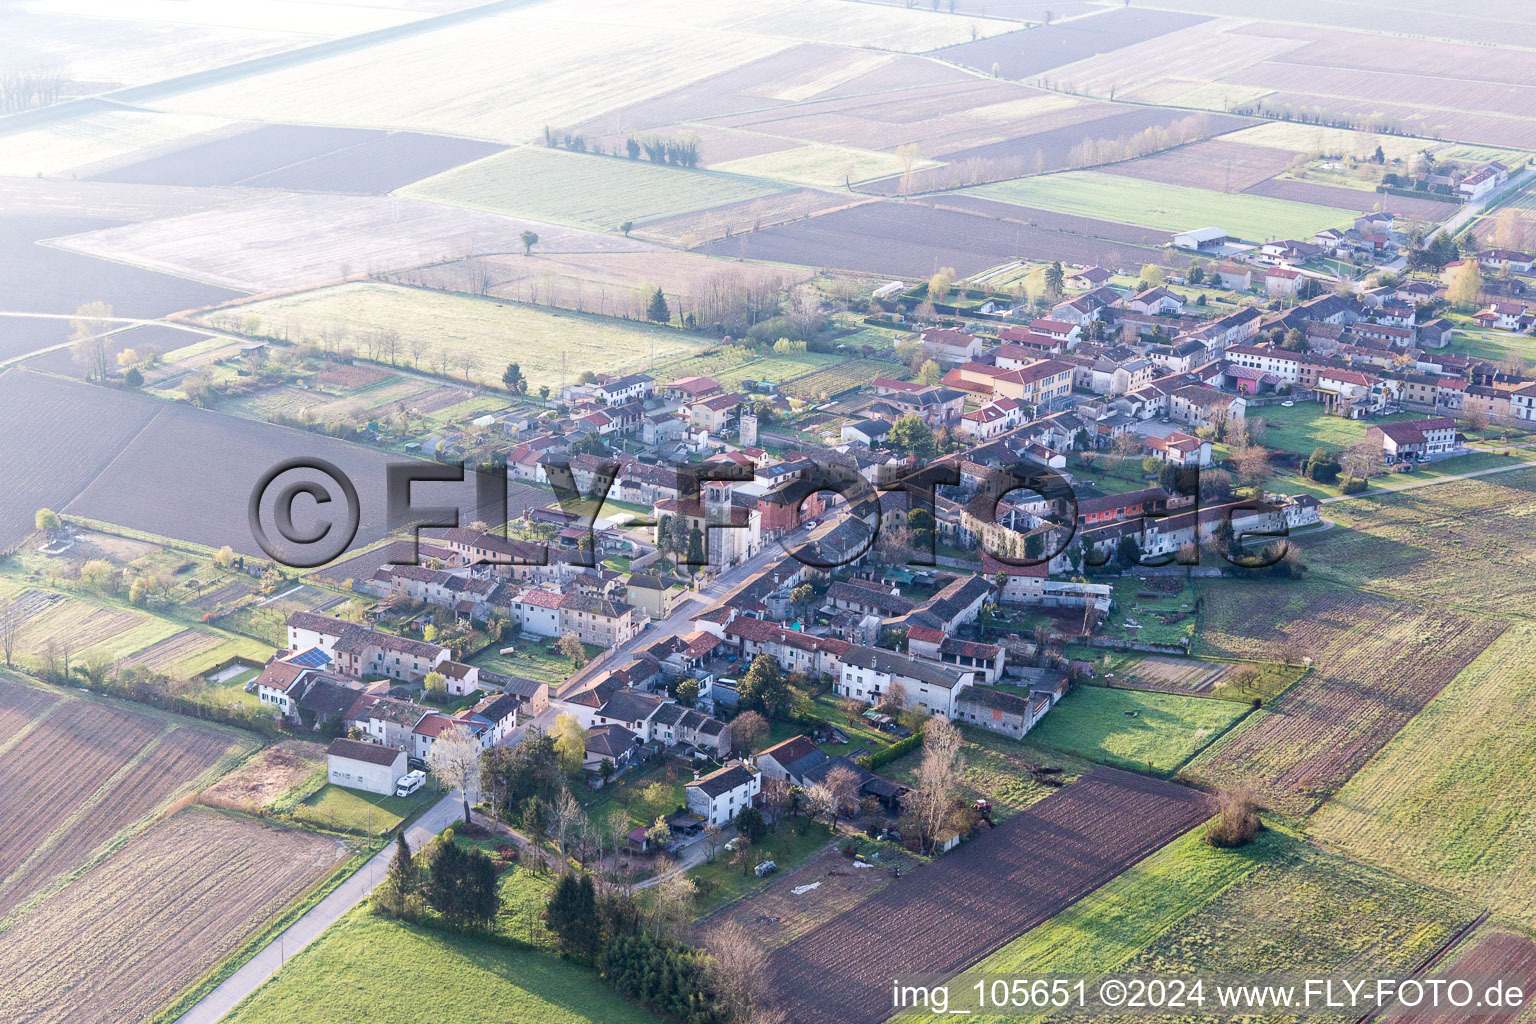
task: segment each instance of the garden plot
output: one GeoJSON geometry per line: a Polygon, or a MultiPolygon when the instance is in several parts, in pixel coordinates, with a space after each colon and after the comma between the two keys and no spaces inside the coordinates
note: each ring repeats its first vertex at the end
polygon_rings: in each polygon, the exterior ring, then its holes
{"type": "Polygon", "coordinates": [[[255,814],[326,767],[325,747],[321,744],[298,740],[285,740],[263,750],[200,795],[200,802],[215,807],[235,809],[255,814]]]}
{"type": "Polygon", "coordinates": [[[76,665],[96,661],[113,662],[154,646],[181,631],[177,625],[141,612],[108,606],[50,591],[20,588],[8,581],[0,585],[0,605],[22,623],[17,652],[31,665],[48,656],[61,660],[66,650],[76,665]]]}
{"type": "Polygon", "coordinates": [[[0,996],[0,1011],[44,1024],[95,1024],[148,1017],[331,870],[345,850],[337,842],[312,834],[190,807],[134,839],[105,862],[24,915],[0,935],[0,960],[14,968],[13,981],[0,996]]]}
{"type": "Polygon", "coordinates": [[[341,280],[355,273],[373,273],[478,254],[523,251],[522,231],[536,231],[541,252],[641,251],[650,247],[642,242],[407,199],[329,194],[283,195],[190,215],[55,238],[52,244],[70,252],[105,258],[246,291],[264,291],[341,280]]]}

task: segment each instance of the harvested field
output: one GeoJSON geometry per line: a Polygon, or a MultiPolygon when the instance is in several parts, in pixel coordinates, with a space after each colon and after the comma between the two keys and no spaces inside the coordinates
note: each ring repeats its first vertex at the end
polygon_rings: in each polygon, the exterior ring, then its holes
{"type": "Polygon", "coordinates": [[[483,271],[489,295],[516,301],[536,299],[543,305],[613,316],[643,319],[644,309],[638,293],[644,284],[660,287],[669,296],[682,296],[689,308],[701,307],[718,284],[736,282],[774,290],[809,279],[810,272],[783,266],[768,267],[711,258],[694,253],[659,250],[642,253],[599,253],[576,255],[483,257],[475,267],[466,259],[400,274],[428,287],[452,291],[475,292],[475,276],[483,271]]]}
{"type": "MultiPolygon", "coordinates": [[[[1310,4],[1302,10],[1286,0],[1247,0],[1242,9],[1244,18],[1289,22],[1304,18],[1309,24],[1378,33],[1387,25],[1390,32],[1459,40],[1501,46],[1536,47],[1536,19],[1530,6],[1519,0],[1484,0],[1475,9],[1447,3],[1443,0],[1416,0],[1391,6],[1337,2],[1310,4]]],[[[1169,7],[1219,16],[1231,14],[1232,6],[1224,0],[1155,0],[1148,6],[1169,7]]]]}
{"type": "Polygon", "coordinates": [[[1456,204],[1287,179],[1276,178],[1250,187],[1244,190],[1248,194],[1322,206],[1333,207],[1361,213],[1374,211],[1377,207],[1410,219],[1438,223],[1455,214],[1459,208],[1456,204]]]}
{"type": "Polygon", "coordinates": [[[1536,555],[1536,468],[1523,468],[1483,478],[1448,481],[1430,488],[1377,494],[1328,506],[1328,518],[1346,529],[1333,529],[1306,542],[1307,560],[1317,572],[1348,583],[1413,599],[1495,614],[1524,610],[1530,575],[1536,555]]]}
{"type": "Polygon", "coordinates": [[[62,877],[86,865],[103,846],[143,822],[218,768],[251,751],[256,740],[184,720],[158,717],[97,700],[55,696],[7,676],[0,676],[0,705],[11,718],[30,712],[30,720],[20,723],[0,748],[0,774],[12,780],[7,798],[27,812],[6,814],[0,827],[0,919],[62,877]]]}
{"type": "Polygon", "coordinates": [[[809,934],[774,951],[767,960],[768,974],[791,1019],[806,1024],[874,1024],[887,1016],[890,978],[900,974],[950,974],[961,970],[1025,930],[1047,919],[1206,817],[1210,811],[1207,797],[1193,791],[1100,767],[1069,786],[923,868],[904,876],[809,934]],[[1007,900],[995,897],[1006,889],[1007,900]]]}
{"type": "MultiPolygon", "coordinates": [[[[338,325],[355,334],[405,323],[418,323],[417,335],[427,342],[426,353],[471,351],[479,362],[473,373],[480,382],[497,384],[508,362],[519,362],[532,387],[544,384],[559,387],[562,352],[568,353],[571,377],[585,369],[625,372],[643,369],[653,361],[664,362],[694,354],[700,346],[697,338],[672,329],[554,311],[543,307],[395,285],[369,282],[347,284],[238,306],[241,315],[256,315],[275,323],[297,322],[306,335],[315,335],[326,326],[338,325]]],[[[449,361],[453,370],[462,371],[455,358],[449,361]]]]}
{"type": "MultiPolygon", "coordinates": [[[[867,149],[821,144],[810,144],[717,165],[719,171],[802,185],[825,187],[847,186],[857,183],[888,176],[901,170],[902,160],[892,154],[867,149]]],[[[924,160],[913,163],[916,170],[936,166],[933,162],[924,160]]]]}
{"type": "Polygon", "coordinates": [[[146,613],[99,604],[90,600],[41,589],[24,589],[10,580],[0,581],[0,609],[14,616],[21,625],[15,650],[24,663],[36,664],[51,650],[57,659],[66,647],[77,664],[93,661],[113,662],[155,645],[180,632],[177,625],[146,613]]]}
{"type": "Polygon", "coordinates": [[[746,104],[744,112],[719,115],[707,123],[717,126],[827,146],[844,146],[889,154],[902,145],[915,144],[929,158],[997,142],[1012,136],[1067,125],[1073,117],[1082,122],[1119,113],[1109,104],[1088,104],[1072,97],[1035,90],[1018,84],[968,76],[959,81],[928,84],[913,81],[891,82],[871,89],[872,82],[857,83],[831,94],[786,105],[765,106],[760,102],[746,104]]]}
{"type": "MultiPolygon", "coordinates": [[[[788,48],[793,42],[729,29],[753,16],[743,3],[720,4],[692,16],[675,4],[637,9],[621,5],[592,3],[584,9],[583,32],[572,34],[563,12],[537,6],[519,7],[462,23],[169,96],[156,102],[160,108],[277,123],[307,122],[439,132],[512,143],[534,141],[546,126],[572,126],[645,97],[655,97],[788,48]],[[449,65],[494,87],[468,91],[440,69],[449,65]],[[600,66],[592,64],[591,54],[603,54],[600,66]]],[[[786,0],[755,6],[765,19],[786,0]]],[[[874,17],[855,7],[852,16],[873,24],[874,17]]],[[[947,41],[959,38],[964,22],[954,18],[956,32],[947,41]]]]}
{"type": "MultiPolygon", "coordinates": [[[[101,260],[38,242],[52,237],[107,228],[108,220],[55,216],[0,216],[0,264],[6,271],[0,278],[0,308],[16,312],[73,314],[83,303],[105,301],[119,317],[158,317],[176,311],[204,306],[237,297],[235,291],[165,274],[101,260]]],[[[35,344],[18,345],[0,341],[0,358],[11,358],[43,346],[35,344]]],[[[54,330],[44,345],[68,341],[68,333],[59,338],[54,330]]],[[[7,333],[15,321],[6,321],[7,333]]]]}
{"type": "MultiPolygon", "coordinates": [[[[384,463],[396,456],[303,431],[292,430],[12,368],[0,375],[0,420],[12,442],[0,451],[0,471],[11,484],[0,510],[0,523],[12,544],[31,534],[35,509],[45,507],[115,523],[131,529],[218,547],[227,543],[243,554],[261,554],[249,528],[245,503],[263,471],[285,458],[312,455],[336,464],[356,482],[362,508],[356,548],[381,540],[384,524],[384,463]],[[33,453],[62,443],[72,455],[59,464],[36,458],[33,453]],[[218,476],[220,486],[209,486],[210,473],[218,476]]],[[[513,515],[521,511],[519,490],[512,488],[508,503],[513,515]]],[[[465,515],[478,519],[467,483],[465,515]]]]}
{"type": "Polygon", "coordinates": [[[988,73],[996,63],[1003,78],[1024,79],[1054,68],[1182,29],[1205,20],[1198,16],[1125,7],[1073,21],[993,37],[940,50],[934,56],[988,73]]]}
{"type": "Polygon", "coordinates": [[[550,148],[519,147],[435,176],[402,190],[401,195],[488,212],[609,232],[624,222],[637,223],[771,195],[788,188],[762,178],[709,170],[688,169],[613,156],[578,154],[550,148]]]}
{"type": "Polygon", "coordinates": [[[414,556],[416,545],[410,541],[393,541],[369,550],[335,561],[324,567],[314,570],[311,574],[317,579],[334,585],[349,580],[365,580],[371,578],[376,571],[386,565],[408,563],[414,556]]]}
{"type": "Polygon", "coordinates": [[[303,782],[326,764],[325,747],[321,744],[297,740],[285,740],[265,749],[201,794],[199,801],[210,806],[255,813],[303,782]]]}
{"type": "Polygon", "coordinates": [[[1020,220],[1003,221],[950,209],[938,209],[914,203],[875,202],[706,244],[706,253],[809,266],[822,266],[870,273],[920,277],[933,272],[934,266],[952,266],[964,277],[1022,256],[1091,265],[1138,267],[1162,255],[1128,245],[1079,236],[1073,229],[1085,218],[1070,218],[1071,227],[1059,230],[1039,225],[1052,223],[1052,214],[1014,207],[1009,211],[1020,220]]]}
{"type": "Polygon", "coordinates": [[[1182,147],[1152,156],[1105,166],[1104,170],[1112,173],[1175,185],[1199,184],[1208,188],[1225,192],[1241,192],[1266,181],[1290,166],[1292,157],[1283,151],[1219,139],[1214,139],[1182,147]]]}
{"type": "Polygon", "coordinates": [[[1268,120],[1232,134],[1228,141],[1279,149],[1292,153],[1314,153],[1367,158],[1379,146],[1389,160],[1410,160],[1413,155],[1426,149],[1435,150],[1447,144],[1443,141],[1393,135],[1277,120],[1268,120]]]}
{"type": "Polygon", "coordinates": [[[820,213],[854,206],[864,201],[862,197],[839,195],[815,189],[798,189],[756,199],[649,222],[640,230],[641,237],[691,247],[699,242],[731,237],[762,228],[805,219],[820,213]]]}
{"type": "MultiPolygon", "coordinates": [[[[1536,989],[1536,944],[1524,935],[1484,925],[1461,942],[1448,958],[1437,963],[1428,974],[1433,977],[1476,979],[1485,986],[1483,979],[1501,979],[1507,988],[1514,985],[1527,994],[1536,989]]],[[[1384,1024],[1511,1024],[1523,1018],[1528,1019],[1528,1000],[1525,1008],[1515,1008],[1500,1012],[1490,1012],[1486,1009],[1463,1013],[1444,1011],[1426,1014],[1421,1010],[1411,1010],[1399,1004],[1376,1018],[1384,1024]]]]}
{"type": "Polygon", "coordinates": [[[332,868],[344,850],[335,842],[312,834],[228,816],[204,809],[186,809],[130,842],[112,858],[20,918],[0,936],[0,960],[13,967],[12,982],[0,996],[0,1012],[45,1024],[110,1022],[146,1018],[332,868]]]}
{"type": "Polygon", "coordinates": [[[1287,581],[1274,587],[1248,581],[1202,582],[1202,623],[1196,639],[1204,654],[1286,661],[1312,657],[1315,668],[1281,697],[1251,716],[1189,764],[1184,773],[1203,784],[1216,786],[1240,779],[1252,783],[1267,806],[1290,815],[1305,815],[1355,773],[1503,631],[1507,623],[1431,605],[1413,605],[1325,583],[1287,581]]]}
{"type": "MultiPolygon", "coordinates": [[[[101,257],[246,291],[264,291],[341,280],[355,273],[378,272],[480,254],[523,251],[520,233],[529,228],[540,235],[539,249],[544,252],[639,251],[649,248],[643,242],[405,199],[333,194],[300,194],[279,196],[190,215],[55,238],[52,244],[69,252],[101,257]]],[[[209,304],[232,297],[223,293],[199,302],[183,302],[180,307],[209,304]]]]}
{"type": "MultiPolygon", "coordinates": [[[[1110,104],[1096,105],[1086,108],[1100,115],[1096,119],[1085,120],[1079,116],[1083,108],[1069,111],[1064,118],[1065,123],[1041,131],[1037,128],[1029,133],[988,145],[945,154],[946,161],[958,161],[967,159],[1024,156],[1033,162],[1038,153],[1044,170],[1050,171],[1068,168],[1071,150],[1086,139],[1111,139],[1134,135],[1150,127],[1162,126],[1191,116],[1188,110],[1167,110],[1147,107],[1128,110],[1110,104]]],[[[1207,130],[1214,136],[1241,128],[1251,123],[1249,119],[1220,114],[1207,115],[1207,130]]]]}
{"type": "Polygon", "coordinates": [[[182,116],[139,110],[113,109],[98,111],[4,135],[4,145],[0,152],[0,174],[19,177],[59,174],[99,164],[137,158],[141,153],[183,145],[187,139],[228,127],[229,121],[186,114],[182,116]]]}
{"type": "Polygon", "coordinates": [[[268,124],[229,134],[94,175],[94,180],[161,185],[208,186],[238,186],[306,191],[332,191],[380,195],[465,162],[486,157],[503,149],[497,144],[445,136],[304,125],[268,124]]]}
{"type": "Polygon", "coordinates": [[[1528,801],[1530,772],[1536,767],[1536,627],[1517,622],[1452,681],[1382,751],[1311,818],[1311,828],[1317,837],[1346,853],[1424,883],[1464,894],[1530,925],[1536,921],[1524,884],[1536,864],[1531,838],[1536,832],[1536,815],[1528,801]]]}
{"type": "Polygon", "coordinates": [[[1199,188],[1142,181],[1091,169],[983,185],[966,193],[1026,207],[1049,209],[1084,217],[1092,216],[1172,232],[1187,230],[1190,224],[1217,222],[1235,236],[1252,240],[1282,237],[1308,238],[1322,228],[1346,224],[1350,218],[1340,210],[1239,193],[1229,194],[1199,188]]]}

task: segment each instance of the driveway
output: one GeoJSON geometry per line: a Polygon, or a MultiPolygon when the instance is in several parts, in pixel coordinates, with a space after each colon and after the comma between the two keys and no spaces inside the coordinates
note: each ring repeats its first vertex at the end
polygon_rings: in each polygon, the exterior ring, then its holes
{"type": "MultiPolygon", "coordinates": [[[[385,876],[394,853],[394,844],[390,843],[351,876],[178,1019],[176,1024],[215,1024],[279,970],[288,956],[296,953],[315,940],[330,926],[362,902],[385,876]]],[[[413,851],[418,850],[428,841],[462,818],[462,800],[455,791],[446,795],[421,816],[407,831],[407,840],[413,851]]]]}

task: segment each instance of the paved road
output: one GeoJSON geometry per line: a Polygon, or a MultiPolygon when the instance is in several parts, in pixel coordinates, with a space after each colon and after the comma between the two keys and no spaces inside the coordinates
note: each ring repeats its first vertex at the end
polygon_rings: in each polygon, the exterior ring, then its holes
{"type": "Polygon", "coordinates": [[[1426,242],[1431,241],[1443,231],[1453,235],[1472,219],[1481,214],[1490,203],[1514,189],[1529,183],[1536,174],[1536,167],[1529,167],[1525,171],[1510,178],[1503,187],[1495,193],[1476,203],[1462,206],[1455,215],[1426,237],[1426,242]]]}
{"type": "MultiPolygon", "coordinates": [[[[319,937],[326,929],[359,904],[386,875],[390,859],[395,855],[392,842],[228,978],[178,1019],[177,1024],[215,1024],[279,970],[285,960],[319,937]]],[[[415,851],[432,838],[462,818],[462,802],[456,792],[445,796],[420,817],[407,832],[407,841],[415,851]]]]}

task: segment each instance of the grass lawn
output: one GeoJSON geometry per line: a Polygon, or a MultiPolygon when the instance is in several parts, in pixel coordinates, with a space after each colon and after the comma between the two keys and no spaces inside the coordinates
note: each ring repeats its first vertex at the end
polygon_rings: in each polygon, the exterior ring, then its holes
{"type": "Polygon", "coordinates": [[[1217,225],[1234,236],[1254,241],[1275,237],[1309,238],[1320,229],[1349,224],[1352,215],[1342,210],[1261,196],[1220,192],[1143,180],[1120,175],[1084,170],[1037,176],[985,185],[966,190],[969,194],[1025,206],[1174,232],[1189,230],[1192,226],[1217,225]]]}
{"type": "MultiPolygon", "coordinates": [[[[777,864],[777,871],[759,879],[749,867],[744,874],[738,855],[722,850],[718,852],[715,861],[701,864],[689,873],[699,889],[700,896],[695,905],[697,915],[702,917],[747,894],[764,888],[782,874],[808,861],[834,840],[823,824],[797,818],[780,822],[776,831],[770,833],[756,851],[765,854],[777,864]]],[[[749,862],[753,851],[748,850],[749,862]]]]}
{"type": "Polygon", "coordinates": [[[1453,331],[1448,350],[1497,363],[1511,357],[1536,361],[1536,338],[1507,331],[1477,329],[1453,331]]]}
{"type": "Polygon", "coordinates": [[[519,147],[464,165],[406,187],[402,195],[501,214],[609,231],[628,220],[635,223],[748,200],[783,191],[788,187],[775,182],[733,174],[545,148],[519,147]]]}
{"type": "Polygon", "coordinates": [[[1086,686],[1073,689],[1028,736],[1036,744],[1106,764],[1165,774],[1173,772],[1251,710],[1236,702],[1172,694],[1086,686]]]}
{"type": "Polygon", "coordinates": [[[1423,413],[1399,413],[1367,420],[1354,420],[1327,414],[1319,402],[1298,402],[1289,409],[1278,404],[1252,409],[1248,419],[1263,419],[1265,426],[1262,443],[1270,449],[1279,449],[1305,456],[1320,446],[1333,451],[1340,451],[1362,442],[1369,427],[1378,424],[1425,418],[1423,413]]]}
{"type": "Polygon", "coordinates": [[[1463,671],[1311,819],[1317,836],[1354,856],[1425,883],[1455,890],[1520,918],[1527,927],[1536,923],[1527,885],[1536,864],[1536,812],[1529,799],[1529,781],[1536,768],[1536,627],[1517,622],[1463,671]]]}
{"type": "Polygon", "coordinates": [[[1101,629],[1101,635],[1112,638],[1160,644],[1178,645],[1192,637],[1195,625],[1194,607],[1196,596],[1192,588],[1187,585],[1177,594],[1138,595],[1149,593],[1146,582],[1138,577],[1110,577],[1106,579],[1092,578],[1090,582],[1108,582],[1113,590],[1114,607],[1101,629]]]}
{"type": "MultiPolygon", "coordinates": [[[[656,362],[679,359],[701,349],[699,341],[679,331],[596,316],[518,304],[513,302],[374,282],[356,282],[260,301],[240,308],[242,315],[256,315],[270,323],[296,323],[307,338],[328,327],[344,328],[350,335],[413,324],[411,335],[427,344],[422,357],[433,363],[440,349],[453,353],[448,367],[455,376],[464,373],[458,354],[471,353],[477,362],[471,373],[474,380],[500,387],[500,375],[509,362],[518,362],[534,390],[540,385],[560,386],[562,353],[568,354],[567,373],[572,376],[588,369],[615,373],[639,371],[656,362]]],[[[404,363],[412,355],[406,350],[395,357],[404,363]]]]}
{"type": "MultiPolygon", "coordinates": [[[[1037,766],[1060,767],[1065,780],[1074,779],[1093,766],[1087,761],[1033,744],[1032,735],[1021,742],[993,732],[962,725],[961,732],[965,740],[960,775],[960,796],[968,803],[983,797],[992,802],[995,819],[1002,821],[1057,790],[1036,781],[1030,768],[1037,766]]],[[[879,769],[878,775],[912,785],[923,754],[920,747],[879,769]]]]}
{"type": "Polygon", "coordinates": [[[430,783],[409,797],[403,798],[373,794],[329,784],[294,807],[293,819],[333,831],[378,835],[398,825],[401,821],[438,799],[435,789],[430,783]]]}
{"type": "Polygon", "coordinates": [[[328,929],[316,942],[301,952],[228,1017],[229,1024],[331,1024],[336,1021],[389,1021],[393,1024],[549,1024],[653,1024],[658,1019],[606,988],[593,971],[546,954],[375,917],[361,906],[328,929]]]}
{"type": "Polygon", "coordinates": [[[596,821],[605,821],[614,808],[622,809],[629,815],[631,826],[650,826],[658,815],[669,815],[685,804],[685,785],[692,777],[680,771],[670,773],[657,761],[632,770],[613,780],[594,793],[587,791],[577,796],[582,800],[589,819],[596,821]],[[641,792],[656,784],[662,784],[666,794],[665,798],[652,801],[642,798],[641,792]]]}
{"type": "MultiPolygon", "coordinates": [[[[570,658],[560,654],[552,654],[546,649],[555,640],[524,633],[503,645],[516,648],[512,655],[501,655],[494,647],[471,659],[471,663],[485,670],[542,681],[555,685],[561,683],[577,671],[570,658]]],[[[585,643],[584,649],[589,660],[603,653],[604,648],[585,643]]]]}

